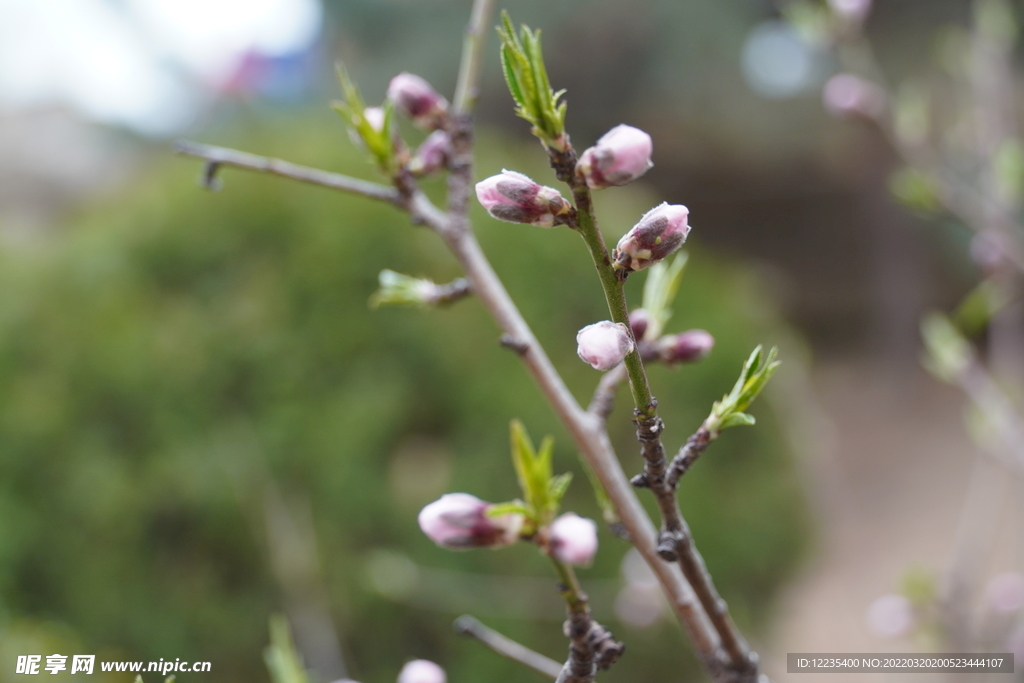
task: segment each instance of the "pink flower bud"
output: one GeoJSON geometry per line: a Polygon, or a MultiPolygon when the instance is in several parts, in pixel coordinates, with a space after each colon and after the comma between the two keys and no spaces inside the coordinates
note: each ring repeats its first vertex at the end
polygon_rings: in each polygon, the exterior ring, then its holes
{"type": "Polygon", "coordinates": [[[398,110],[409,116],[418,127],[429,129],[435,129],[440,127],[447,112],[448,104],[445,98],[436,92],[428,82],[418,76],[403,72],[392,79],[388,87],[387,96],[395,105],[398,110]]]}
{"type": "Polygon", "coordinates": [[[563,562],[579,566],[589,566],[597,550],[598,544],[596,524],[592,520],[580,517],[574,513],[566,513],[557,518],[551,525],[550,534],[550,546],[552,555],[557,559],[563,562]]]}
{"type": "Polygon", "coordinates": [[[369,107],[364,110],[364,116],[367,121],[375,130],[380,131],[383,129],[385,116],[383,108],[379,107],[369,107]]]}
{"type": "Polygon", "coordinates": [[[442,169],[447,165],[451,152],[451,142],[447,133],[438,129],[432,133],[420,144],[409,164],[409,170],[416,175],[428,175],[442,169]]]}
{"type": "Polygon", "coordinates": [[[568,222],[573,207],[555,189],[537,184],[525,175],[504,169],[501,174],[487,178],[476,185],[477,198],[491,216],[500,220],[516,223],[524,223],[546,227],[551,227],[568,222]]]}
{"type": "Polygon", "coordinates": [[[609,131],[599,139],[596,145],[584,151],[576,167],[576,174],[585,179],[589,187],[596,189],[625,185],[641,176],[654,165],[651,163],[652,141],[648,134],[636,128],[626,125],[618,125],[609,131]]]}
{"type": "Polygon", "coordinates": [[[440,666],[433,662],[426,660],[421,659],[408,662],[403,668],[398,676],[397,683],[446,683],[446,675],[444,670],[440,666]]]}
{"type": "Polygon", "coordinates": [[[903,596],[894,594],[888,594],[880,597],[871,604],[867,612],[867,623],[869,631],[874,635],[882,637],[894,637],[906,634],[913,627],[914,617],[912,607],[908,599],[903,596]]]}
{"type": "Polygon", "coordinates": [[[466,493],[451,493],[424,507],[418,517],[419,526],[427,536],[441,547],[458,550],[479,547],[490,547],[495,548],[513,544],[517,541],[524,520],[521,514],[512,513],[496,516],[486,515],[491,504],[466,493]]]}
{"type": "Polygon", "coordinates": [[[880,116],[885,110],[886,102],[884,91],[877,85],[861,78],[850,74],[838,74],[829,79],[823,90],[823,101],[826,108],[834,115],[839,118],[861,118],[874,119],[880,116]]]}
{"type": "Polygon", "coordinates": [[[645,214],[635,226],[620,239],[613,253],[614,269],[634,272],[645,268],[675,252],[685,241],[690,229],[688,225],[688,210],[685,206],[662,203],[645,214]]]}
{"type": "Polygon", "coordinates": [[[608,321],[603,321],[583,327],[577,334],[578,352],[579,357],[596,369],[603,371],[609,370],[619,364],[634,348],[634,343],[625,325],[608,321]]]}
{"type": "Polygon", "coordinates": [[[862,22],[867,16],[871,9],[872,4],[872,0],[828,0],[828,3],[834,12],[845,19],[858,22],[862,22]]]}
{"type": "Polygon", "coordinates": [[[630,312],[629,317],[629,321],[633,336],[636,341],[641,341],[643,338],[652,321],[649,313],[646,309],[640,308],[630,312]]]}
{"type": "Polygon", "coordinates": [[[657,349],[660,358],[667,363],[692,363],[701,360],[709,354],[715,343],[714,337],[705,330],[694,329],[675,335],[668,335],[658,340],[657,349]]]}
{"type": "Polygon", "coordinates": [[[1024,576],[1016,572],[1005,572],[994,577],[989,583],[986,590],[988,600],[993,610],[999,613],[1006,614],[1012,613],[1024,608],[1024,576]]]}

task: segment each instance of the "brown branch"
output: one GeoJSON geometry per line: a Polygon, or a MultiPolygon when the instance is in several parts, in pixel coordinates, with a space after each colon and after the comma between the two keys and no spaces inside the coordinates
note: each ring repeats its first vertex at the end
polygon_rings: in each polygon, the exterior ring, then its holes
{"type": "Polygon", "coordinates": [[[177,154],[206,160],[207,166],[204,175],[204,185],[208,187],[214,183],[214,175],[220,166],[228,166],[267,173],[370,198],[386,202],[398,206],[402,206],[402,199],[398,190],[388,186],[318,169],[299,165],[278,159],[260,156],[241,151],[182,140],[174,142],[174,150],[177,154]]]}
{"type": "Polygon", "coordinates": [[[428,298],[427,304],[443,306],[456,302],[472,294],[472,289],[468,281],[464,278],[458,278],[448,283],[436,285],[434,290],[428,298]]]}
{"type": "Polygon", "coordinates": [[[553,679],[557,679],[561,673],[563,665],[518,643],[486,626],[470,615],[463,615],[454,622],[454,630],[461,635],[474,638],[498,654],[519,663],[553,679]]]}

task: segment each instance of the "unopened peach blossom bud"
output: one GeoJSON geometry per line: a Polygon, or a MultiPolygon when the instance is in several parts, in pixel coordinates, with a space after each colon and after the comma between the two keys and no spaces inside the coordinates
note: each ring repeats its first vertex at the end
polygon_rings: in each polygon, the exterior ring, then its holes
{"type": "Polygon", "coordinates": [[[592,520],[580,517],[574,513],[565,513],[557,518],[551,525],[550,536],[550,546],[552,555],[557,559],[566,563],[579,566],[589,566],[596,553],[598,545],[596,524],[592,520]]]}
{"type": "Polygon", "coordinates": [[[614,269],[630,272],[641,270],[661,260],[675,252],[684,242],[690,230],[688,223],[688,210],[686,206],[663,203],[645,214],[635,226],[620,239],[613,253],[614,269]]]}
{"type": "Polygon", "coordinates": [[[444,670],[437,664],[428,660],[419,659],[408,662],[401,671],[397,679],[397,683],[446,683],[446,675],[444,670]]]}
{"type": "Polygon", "coordinates": [[[387,96],[395,105],[397,109],[410,117],[415,125],[422,128],[432,130],[440,127],[444,120],[448,107],[448,103],[446,99],[435,91],[430,84],[419,76],[403,72],[392,79],[388,87],[387,96]]]}
{"type": "Polygon", "coordinates": [[[870,632],[874,635],[882,637],[896,637],[908,633],[914,624],[914,615],[910,601],[905,596],[894,594],[887,594],[876,599],[870,606],[867,612],[867,625],[870,632]]]}
{"type": "Polygon", "coordinates": [[[517,542],[524,519],[522,514],[514,513],[492,516],[487,514],[491,504],[467,493],[450,493],[423,508],[418,517],[419,526],[428,537],[441,547],[458,550],[480,547],[498,548],[517,542]]]}
{"type": "Polygon", "coordinates": [[[572,211],[572,207],[556,189],[540,185],[525,175],[504,169],[501,174],[487,178],[476,185],[477,198],[492,217],[508,222],[532,224],[543,227],[552,227],[569,222],[572,211]]]}
{"type": "Polygon", "coordinates": [[[847,20],[858,22],[863,22],[871,10],[872,0],[828,0],[828,4],[837,15],[847,20]]]}
{"type": "Polygon", "coordinates": [[[629,317],[630,326],[635,340],[639,342],[643,339],[644,335],[652,322],[650,313],[646,309],[638,308],[630,312],[629,317]]]}
{"type": "Polygon", "coordinates": [[[589,187],[595,189],[625,185],[643,175],[651,167],[652,141],[649,135],[640,129],[626,125],[618,125],[601,137],[596,144],[583,152],[576,167],[576,174],[585,179],[589,187]]]}
{"type": "Polygon", "coordinates": [[[885,110],[886,102],[884,91],[877,85],[852,74],[837,74],[828,80],[823,90],[823,101],[826,108],[834,115],[840,118],[859,118],[874,119],[880,116],[885,110]]]}
{"type": "Polygon", "coordinates": [[[666,363],[692,363],[701,360],[709,354],[715,343],[714,337],[707,331],[700,329],[692,329],[676,335],[668,335],[658,340],[657,347],[659,357],[666,363]]]}
{"type": "Polygon", "coordinates": [[[409,163],[409,170],[415,175],[428,175],[445,168],[449,160],[451,152],[451,143],[449,135],[445,131],[437,130],[430,134],[419,146],[409,163]]]}
{"type": "Polygon", "coordinates": [[[991,608],[998,613],[1007,614],[1016,612],[1024,608],[1024,575],[1017,572],[1005,572],[994,577],[989,583],[986,589],[986,595],[991,608]]]}
{"type": "Polygon", "coordinates": [[[621,362],[634,348],[634,343],[626,326],[620,323],[615,323],[611,321],[603,321],[583,327],[577,334],[578,352],[579,357],[596,369],[603,371],[610,370],[621,362]]]}

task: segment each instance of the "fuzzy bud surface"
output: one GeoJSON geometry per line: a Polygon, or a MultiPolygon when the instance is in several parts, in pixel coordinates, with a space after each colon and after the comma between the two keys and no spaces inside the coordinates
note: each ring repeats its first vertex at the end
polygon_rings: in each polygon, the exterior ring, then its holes
{"type": "Polygon", "coordinates": [[[451,143],[449,135],[445,131],[437,130],[430,134],[419,146],[409,164],[409,170],[416,175],[429,175],[442,169],[447,165],[451,152],[451,143]]]}
{"type": "Polygon", "coordinates": [[[446,683],[446,675],[444,670],[437,664],[428,660],[419,659],[408,662],[401,671],[397,679],[397,683],[446,683]]]}
{"type": "Polygon", "coordinates": [[[622,124],[613,128],[598,140],[596,144],[583,152],[576,167],[576,174],[585,179],[590,188],[595,189],[625,185],[640,177],[653,166],[651,161],[652,141],[648,134],[637,128],[622,124]]]}
{"type": "Polygon", "coordinates": [[[594,521],[580,517],[574,513],[565,513],[554,520],[551,526],[550,546],[552,555],[560,561],[577,566],[590,566],[598,547],[597,529],[594,521]]]}
{"type": "Polygon", "coordinates": [[[686,206],[663,203],[645,214],[635,226],[620,239],[613,252],[613,265],[616,270],[624,270],[628,273],[641,270],[667,257],[677,250],[685,241],[690,230],[688,223],[688,210],[686,206]]]}
{"type": "Polygon", "coordinates": [[[615,323],[611,321],[603,321],[583,327],[577,334],[578,352],[579,357],[597,370],[606,371],[611,369],[620,363],[634,348],[634,343],[626,326],[620,323],[615,323]]]}
{"type": "Polygon", "coordinates": [[[434,90],[428,82],[419,76],[404,72],[392,78],[387,91],[387,96],[395,105],[398,110],[410,117],[415,125],[421,128],[432,130],[439,128],[443,121],[448,109],[448,103],[446,99],[434,90]]]}
{"type": "Polygon", "coordinates": [[[707,331],[700,329],[692,329],[679,334],[665,336],[658,340],[658,355],[665,363],[693,363],[701,360],[709,354],[715,343],[714,337],[707,331]]]}
{"type": "Polygon", "coordinates": [[[504,169],[501,174],[487,178],[476,184],[476,191],[478,199],[491,216],[502,221],[535,225],[548,228],[568,222],[573,208],[556,189],[540,185],[525,175],[504,169]]]}
{"type": "Polygon", "coordinates": [[[512,513],[490,517],[487,512],[491,504],[467,493],[452,493],[445,495],[422,509],[418,517],[419,526],[428,537],[441,547],[456,550],[484,547],[498,548],[517,542],[523,521],[523,515],[512,513]]]}

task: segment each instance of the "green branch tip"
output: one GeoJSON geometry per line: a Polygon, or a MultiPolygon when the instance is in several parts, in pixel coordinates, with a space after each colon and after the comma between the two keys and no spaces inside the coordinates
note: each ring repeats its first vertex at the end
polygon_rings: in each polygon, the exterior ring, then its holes
{"type": "Polygon", "coordinates": [[[566,90],[555,92],[551,88],[543,58],[539,30],[533,31],[523,24],[518,35],[507,11],[503,10],[497,31],[502,43],[500,50],[502,70],[510,93],[516,104],[516,114],[533,125],[531,131],[546,147],[562,152],[568,149],[568,140],[565,134],[566,103],[559,101],[566,90]]]}
{"type": "MultiPolygon", "coordinates": [[[[524,508],[509,511],[523,512],[530,521],[538,526],[548,525],[557,513],[561,501],[572,479],[571,472],[553,476],[552,463],[554,441],[552,437],[545,437],[539,449],[535,449],[522,423],[518,420],[513,420],[510,425],[510,435],[512,459],[519,484],[525,498],[524,508]]],[[[514,500],[512,504],[522,503],[514,500]]]]}
{"type": "Polygon", "coordinates": [[[773,347],[767,354],[763,354],[763,347],[759,344],[745,362],[738,379],[731,391],[720,401],[715,402],[711,413],[703,425],[711,433],[712,438],[716,437],[725,429],[736,426],[750,426],[756,423],[754,417],[745,412],[761,392],[780,364],[777,358],[777,347],[773,347]]]}

